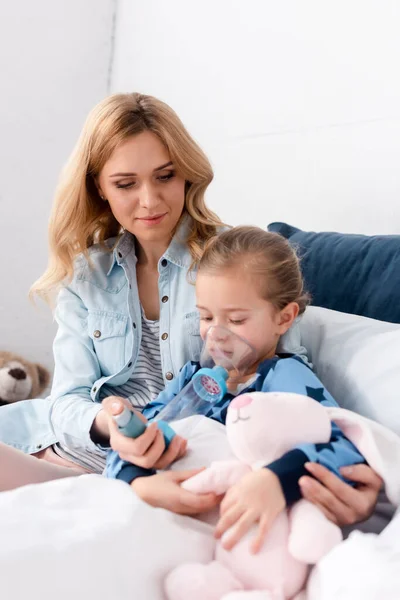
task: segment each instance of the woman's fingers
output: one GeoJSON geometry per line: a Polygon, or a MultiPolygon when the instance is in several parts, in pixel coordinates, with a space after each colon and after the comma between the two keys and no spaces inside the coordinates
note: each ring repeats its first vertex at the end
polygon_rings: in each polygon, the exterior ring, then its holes
{"type": "MultiPolygon", "coordinates": [[[[219,503],[220,499],[219,497],[212,493],[204,494],[196,494],[183,488],[179,488],[179,510],[174,511],[183,514],[191,515],[209,511],[219,503]]],[[[175,483],[179,484],[193,476],[204,470],[204,468],[198,468],[184,471],[172,471],[168,473],[168,477],[175,483]]]]}
{"type": "Polygon", "coordinates": [[[299,485],[304,499],[312,503],[320,509],[327,518],[336,524],[340,524],[336,514],[338,512],[342,513],[345,504],[339,507],[337,506],[332,510],[331,506],[335,501],[335,496],[327,490],[318,482],[308,477],[302,477],[299,481],[299,485]]]}
{"type": "Polygon", "coordinates": [[[366,465],[356,465],[341,469],[343,475],[356,482],[358,482],[358,486],[354,487],[342,481],[332,473],[322,466],[315,463],[307,463],[306,467],[312,475],[320,481],[326,489],[332,493],[332,497],[329,505],[323,501],[322,492],[315,497],[314,503],[323,503],[329,510],[335,514],[337,523],[342,526],[352,524],[365,520],[370,517],[374,510],[382,484],[382,480],[371,468],[366,465]],[[333,498],[339,501],[339,505],[335,503],[333,498]]]}
{"type": "Polygon", "coordinates": [[[355,465],[350,472],[346,469],[343,474],[350,479],[354,477],[354,481],[360,480],[359,488],[353,487],[345,482],[322,466],[315,463],[306,464],[307,470],[316,478],[302,477],[299,481],[300,488],[304,498],[319,507],[328,518],[341,527],[345,525],[353,525],[370,517],[374,510],[382,483],[381,479],[366,465],[355,465]]]}
{"type": "Polygon", "coordinates": [[[117,451],[120,455],[133,456],[131,457],[143,456],[148,451],[150,447],[156,440],[158,433],[161,433],[156,424],[151,424],[140,436],[134,439],[126,436],[119,432],[117,427],[111,429],[110,441],[113,449],[117,451]]]}
{"type": "Polygon", "coordinates": [[[168,473],[169,478],[173,480],[174,482],[181,483],[203,471],[206,467],[203,467],[199,468],[195,468],[186,470],[178,471],[172,471],[168,473]]]}
{"type": "Polygon", "coordinates": [[[186,490],[182,488],[181,503],[183,506],[186,514],[198,514],[209,511],[215,507],[218,503],[218,498],[215,494],[211,493],[203,494],[195,494],[186,490]]]}
{"type": "Polygon", "coordinates": [[[121,459],[144,468],[153,468],[163,454],[165,448],[165,444],[163,434],[157,427],[150,426],[139,438],[135,439],[126,438],[119,433],[114,434],[111,431],[110,441],[112,448],[119,453],[121,459]]]}
{"type": "Polygon", "coordinates": [[[366,489],[363,491],[350,488],[351,494],[346,493],[346,501],[344,502],[339,495],[338,497],[323,485],[317,481],[307,477],[302,477],[299,482],[303,497],[320,508],[325,515],[333,522],[340,526],[351,525],[356,523],[369,517],[375,505],[376,495],[374,491],[371,498],[371,492],[366,489]]]}
{"type": "Polygon", "coordinates": [[[301,477],[299,481],[299,485],[303,495],[306,499],[323,506],[334,514],[343,509],[346,505],[337,498],[332,492],[319,482],[308,477],[301,477]]]}
{"type": "Polygon", "coordinates": [[[383,485],[383,481],[380,476],[367,465],[365,464],[359,464],[354,466],[344,467],[341,470],[342,475],[348,479],[359,484],[361,484],[371,488],[379,492],[383,485]]]}
{"type": "Polygon", "coordinates": [[[114,396],[111,396],[104,399],[102,404],[109,418],[110,440],[111,447],[121,455],[121,457],[132,461],[133,459],[144,455],[154,443],[157,437],[158,429],[156,424],[151,424],[146,429],[138,438],[132,439],[120,433],[118,427],[113,418],[113,415],[119,414],[124,406],[130,409],[141,420],[146,423],[147,421],[141,413],[134,411],[126,399],[114,396]]]}
{"type": "Polygon", "coordinates": [[[120,414],[125,406],[130,410],[135,413],[138,418],[144,422],[147,422],[147,419],[139,412],[134,410],[132,406],[126,398],[115,396],[110,396],[102,400],[102,406],[107,412],[110,416],[114,416],[120,414]]]}
{"type": "Polygon", "coordinates": [[[180,485],[181,482],[199,473],[203,469],[191,469],[193,470],[162,472],[158,473],[149,477],[139,477],[132,482],[131,485],[136,494],[146,502],[153,506],[167,509],[178,514],[195,515],[209,510],[215,507],[220,499],[213,494],[195,494],[183,489],[180,485]]]}
{"type": "Polygon", "coordinates": [[[140,456],[135,458],[135,463],[145,468],[155,468],[155,466],[164,452],[165,448],[165,443],[164,438],[162,432],[158,430],[155,437],[153,442],[149,448],[140,456]]]}
{"type": "Polygon", "coordinates": [[[182,437],[182,441],[179,454],[177,458],[181,458],[186,454],[187,450],[187,440],[183,438],[182,437]]]}
{"type": "Polygon", "coordinates": [[[162,455],[155,465],[156,470],[162,470],[171,464],[176,460],[182,456],[186,453],[187,441],[179,436],[175,436],[172,440],[168,448],[162,455]]]}
{"type": "Polygon", "coordinates": [[[314,463],[306,463],[305,467],[311,474],[316,479],[322,484],[323,488],[330,491],[333,495],[343,503],[349,506],[353,506],[356,501],[357,503],[357,492],[354,488],[347,484],[332,472],[320,464],[314,463]]]}
{"type": "Polygon", "coordinates": [[[134,439],[129,438],[120,433],[112,415],[120,414],[125,405],[139,418],[146,423],[147,421],[141,413],[134,411],[127,401],[121,397],[110,396],[103,401],[104,408],[109,417],[110,425],[110,442],[113,449],[118,452],[121,458],[145,468],[149,468],[153,467],[159,470],[164,469],[177,459],[184,455],[186,451],[187,443],[184,439],[176,435],[165,452],[165,442],[163,436],[156,423],[150,424],[140,436],[134,439]]]}

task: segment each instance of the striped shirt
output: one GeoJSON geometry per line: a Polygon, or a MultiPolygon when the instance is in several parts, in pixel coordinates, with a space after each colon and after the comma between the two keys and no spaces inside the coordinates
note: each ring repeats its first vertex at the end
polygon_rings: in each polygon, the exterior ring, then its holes
{"type": "MultiPolygon", "coordinates": [[[[132,378],[120,386],[110,386],[104,385],[101,391],[101,400],[110,395],[127,398],[135,409],[142,411],[147,404],[155,399],[164,388],[161,363],[159,333],[159,320],[154,321],[147,319],[142,308],[142,338],[137,361],[132,378]]],[[[107,454],[106,450],[91,451],[86,449],[69,448],[63,447],[59,444],[55,444],[53,448],[56,454],[79,465],[91,472],[100,473],[104,470],[107,454]]]]}
{"type": "Polygon", "coordinates": [[[152,321],[147,319],[142,308],[142,337],[137,362],[135,366],[133,377],[124,384],[120,386],[114,387],[104,385],[101,394],[101,400],[110,395],[115,395],[127,398],[135,409],[142,411],[147,404],[155,399],[164,388],[164,383],[162,373],[159,334],[159,321],[152,321]]]}

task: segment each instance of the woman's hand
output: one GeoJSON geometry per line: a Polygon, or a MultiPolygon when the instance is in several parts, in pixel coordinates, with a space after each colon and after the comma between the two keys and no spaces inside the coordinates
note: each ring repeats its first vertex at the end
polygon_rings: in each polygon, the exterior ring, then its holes
{"type": "Polygon", "coordinates": [[[260,550],[266,534],[277,516],[284,510],[286,503],[278,477],[271,471],[262,467],[260,470],[246,474],[234,485],[227,492],[221,504],[220,513],[220,518],[217,524],[215,535],[218,539],[229,529],[229,534],[223,542],[223,547],[227,550],[232,549],[236,544],[249,530],[254,524],[258,523],[258,532],[251,545],[250,549],[254,554],[260,550]]]}
{"type": "Polygon", "coordinates": [[[163,508],[182,515],[191,515],[198,514],[209,511],[219,503],[220,498],[213,493],[203,494],[196,494],[183,489],[180,484],[187,479],[199,473],[202,469],[195,469],[186,471],[171,471],[159,473],[146,477],[138,477],[131,483],[131,487],[142,500],[155,507],[163,508]]]}
{"type": "Polygon", "coordinates": [[[147,424],[147,421],[141,413],[134,411],[130,404],[124,399],[119,397],[112,396],[103,400],[102,404],[107,415],[110,435],[110,445],[119,455],[124,460],[144,468],[164,469],[176,460],[180,458],[185,454],[187,446],[187,441],[176,434],[166,451],[163,434],[155,422],[150,424],[142,435],[134,439],[125,436],[119,432],[118,428],[112,416],[121,413],[122,409],[122,405],[126,406],[136,414],[138,418],[147,424]]]}
{"type": "Polygon", "coordinates": [[[357,483],[354,488],[341,480],[334,474],[323,466],[316,463],[307,463],[305,466],[315,479],[311,477],[302,477],[299,482],[303,497],[320,508],[327,518],[341,527],[363,521],[370,517],[373,512],[377,502],[379,492],[383,484],[382,480],[369,466],[362,464],[342,468],[341,472],[344,477],[357,483]]]}

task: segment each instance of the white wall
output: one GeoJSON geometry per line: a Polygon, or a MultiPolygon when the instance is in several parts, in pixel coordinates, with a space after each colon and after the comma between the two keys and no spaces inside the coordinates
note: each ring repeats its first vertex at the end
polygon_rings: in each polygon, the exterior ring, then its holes
{"type": "Polygon", "coordinates": [[[1,83],[0,106],[0,238],[2,250],[0,254],[0,350],[11,350],[22,354],[28,358],[52,366],[52,342],[55,330],[50,311],[44,305],[34,308],[27,299],[28,288],[44,270],[47,263],[47,221],[59,172],[74,144],[88,110],[106,94],[111,54],[114,6],[113,0],[70,0],[62,2],[51,0],[0,2],[0,71],[1,83]]]}
{"type": "Polygon", "coordinates": [[[208,196],[210,205],[229,223],[238,224],[242,222],[262,224],[282,220],[306,229],[329,229],[367,233],[400,233],[400,3],[396,0],[204,0],[195,3],[184,0],[118,0],[116,36],[112,82],[112,91],[139,91],[157,95],[172,105],[211,158],[217,176],[208,196]]]}
{"type": "Polygon", "coordinates": [[[400,232],[400,144],[400,3],[395,0],[246,0],[202,0],[196,3],[185,0],[117,0],[117,21],[113,68],[109,73],[113,33],[114,0],[21,0],[0,3],[0,239],[3,247],[0,256],[0,349],[13,350],[52,367],[51,345],[55,330],[48,308],[33,308],[26,297],[30,285],[43,271],[47,262],[47,220],[58,175],[76,139],[88,110],[107,93],[109,75],[113,91],[139,90],[157,95],[171,103],[213,161],[216,177],[209,193],[209,203],[228,223],[265,223],[283,219],[300,227],[365,232],[400,232]]]}

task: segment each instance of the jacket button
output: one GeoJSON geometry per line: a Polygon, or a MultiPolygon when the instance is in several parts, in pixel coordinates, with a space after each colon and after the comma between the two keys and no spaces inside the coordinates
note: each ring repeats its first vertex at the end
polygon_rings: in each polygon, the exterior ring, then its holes
{"type": "Polygon", "coordinates": [[[128,364],[128,368],[130,368],[132,366],[132,362],[129,362],[128,364]]]}
{"type": "Polygon", "coordinates": [[[166,333],[164,333],[161,335],[161,339],[165,341],[166,340],[168,339],[168,334],[166,333]]]}
{"type": "Polygon", "coordinates": [[[122,258],[122,254],[123,253],[119,252],[118,253],[119,258],[122,258]]]}
{"type": "Polygon", "coordinates": [[[136,329],[136,323],[135,322],[131,323],[133,324],[133,328],[136,329]]]}
{"type": "Polygon", "coordinates": [[[97,387],[93,387],[93,390],[91,390],[95,393],[97,391],[97,387]]]}
{"type": "Polygon", "coordinates": [[[169,381],[173,379],[173,373],[171,372],[167,372],[166,375],[166,379],[169,381]]]}
{"type": "Polygon", "coordinates": [[[42,444],[37,444],[36,447],[37,450],[43,449],[41,448],[43,447],[42,444]]]}
{"type": "Polygon", "coordinates": [[[163,296],[162,299],[162,303],[166,303],[168,300],[169,299],[168,296],[163,296]]]}
{"type": "Polygon", "coordinates": [[[101,331],[97,330],[95,330],[93,334],[94,337],[96,338],[100,338],[101,336],[101,331]]]}
{"type": "Polygon", "coordinates": [[[166,259],[163,259],[161,262],[162,267],[166,267],[168,263],[166,259]]]}

